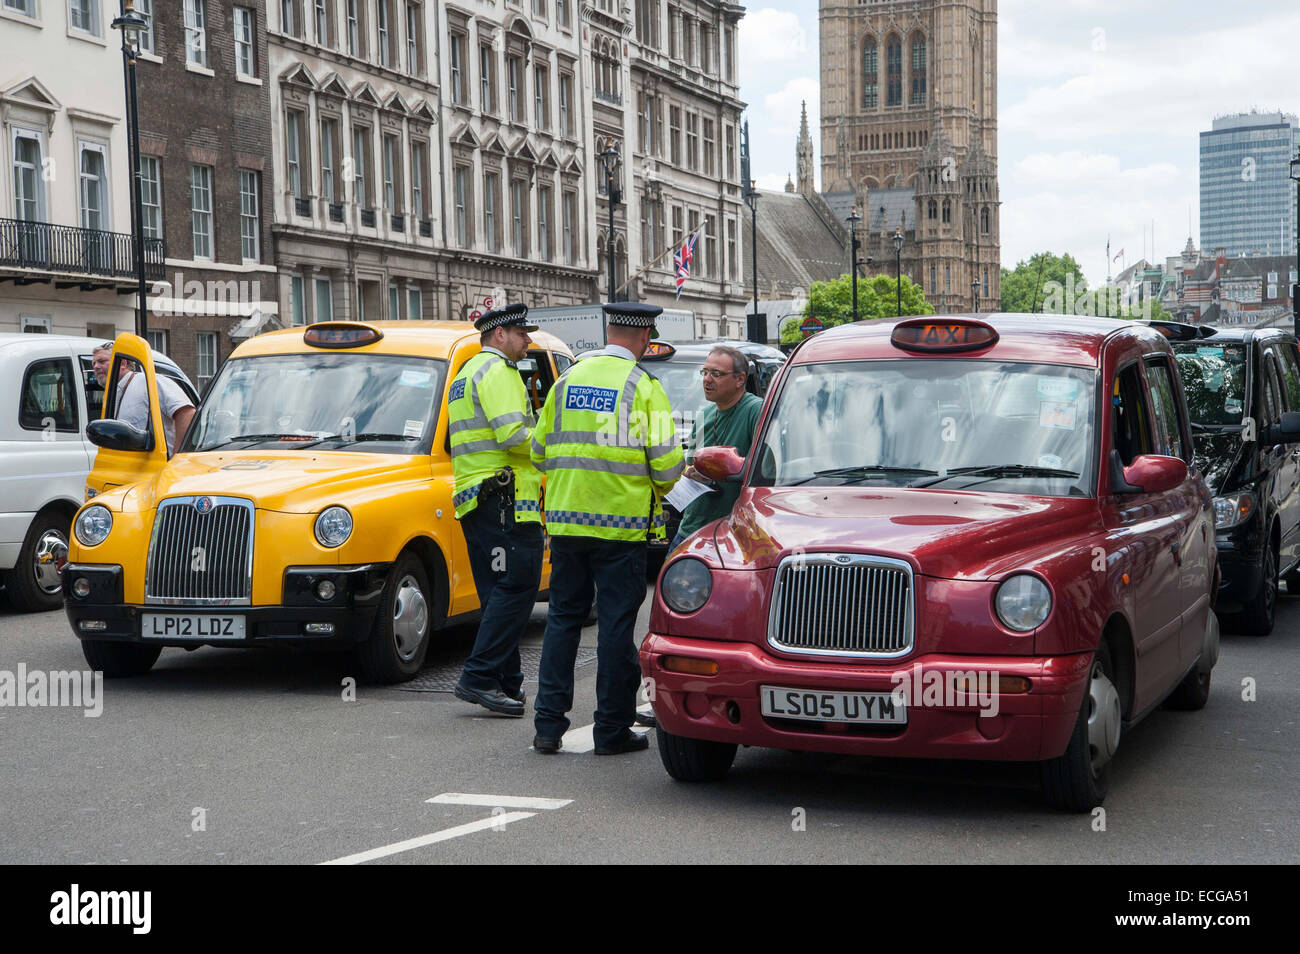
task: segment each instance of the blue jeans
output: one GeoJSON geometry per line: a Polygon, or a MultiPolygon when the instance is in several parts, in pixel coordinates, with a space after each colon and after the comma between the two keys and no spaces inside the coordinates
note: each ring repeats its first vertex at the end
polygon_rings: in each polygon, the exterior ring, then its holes
{"type": "Polygon", "coordinates": [[[538,736],[559,739],[572,724],[567,716],[573,705],[574,669],[581,629],[597,593],[598,638],[597,705],[593,735],[596,745],[603,746],[623,740],[633,723],[641,676],[634,631],[638,611],[646,596],[646,546],[644,542],[607,541],[589,537],[553,536],[551,542],[550,600],[539,674],[539,687],[535,703],[535,725],[538,736]]]}
{"type": "Polygon", "coordinates": [[[482,614],[473,650],[463,666],[460,683],[467,688],[483,691],[500,689],[508,694],[518,694],[523,680],[519,650],[520,638],[526,628],[537,597],[543,554],[542,527],[536,522],[515,523],[513,508],[497,495],[480,496],[477,506],[460,521],[465,536],[470,564],[482,610],[482,614]]]}

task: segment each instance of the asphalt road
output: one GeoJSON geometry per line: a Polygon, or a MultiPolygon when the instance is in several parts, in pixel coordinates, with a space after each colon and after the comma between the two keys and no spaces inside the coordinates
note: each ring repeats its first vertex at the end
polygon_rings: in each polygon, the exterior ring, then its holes
{"type": "MultiPolygon", "coordinates": [[[[1041,806],[1034,766],[869,759],[743,749],[726,781],[701,787],[674,783],[654,751],[608,758],[570,751],[549,757],[531,752],[532,720],[495,717],[444,693],[357,686],[355,702],[344,700],[343,681],[354,673],[347,657],[212,649],[165,651],[150,676],[106,683],[101,716],[88,719],[80,708],[0,708],[0,863],[312,863],[347,860],[378,864],[489,862],[797,863],[1014,862],[1295,863],[1300,851],[1300,598],[1283,597],[1276,632],[1265,640],[1226,635],[1208,706],[1200,713],[1157,712],[1122,740],[1101,832],[1093,816],[1058,813],[1041,806]],[[1254,680],[1255,701],[1243,700],[1243,680],[1254,680]]],[[[0,671],[85,669],[82,653],[62,614],[18,615],[0,595],[0,671]]],[[[431,672],[454,673],[474,634],[463,629],[446,634],[430,657],[431,672]]],[[[574,728],[591,724],[595,663],[579,668],[574,728]]],[[[538,606],[526,645],[540,645],[545,606],[538,606]]],[[[587,628],[583,642],[594,649],[595,627],[587,628]]]]}

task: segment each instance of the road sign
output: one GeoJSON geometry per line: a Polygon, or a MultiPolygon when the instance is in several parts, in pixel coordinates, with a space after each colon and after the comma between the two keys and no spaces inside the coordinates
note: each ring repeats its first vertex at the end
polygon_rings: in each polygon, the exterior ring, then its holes
{"type": "Polygon", "coordinates": [[[804,337],[808,337],[820,331],[824,330],[824,325],[818,318],[810,316],[803,321],[799,327],[804,337]]]}

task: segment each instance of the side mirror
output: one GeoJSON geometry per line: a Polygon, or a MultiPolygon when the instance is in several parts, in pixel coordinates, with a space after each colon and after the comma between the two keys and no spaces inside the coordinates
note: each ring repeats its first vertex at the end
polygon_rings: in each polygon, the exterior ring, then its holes
{"type": "Polygon", "coordinates": [[[1284,412],[1281,416],[1280,422],[1269,427],[1264,435],[1264,443],[1269,444],[1288,444],[1300,442],[1300,412],[1284,412]]]}
{"type": "Polygon", "coordinates": [[[1136,488],[1138,492],[1151,493],[1162,493],[1173,489],[1183,483],[1188,474],[1187,464],[1179,458],[1157,455],[1143,455],[1136,458],[1131,465],[1122,468],[1123,479],[1131,487],[1136,488]]]}
{"type": "Polygon", "coordinates": [[[714,446],[702,449],[696,453],[693,465],[700,474],[715,482],[725,482],[738,480],[744,468],[744,458],[740,456],[734,448],[714,446]]]}
{"type": "Polygon", "coordinates": [[[96,446],[111,450],[143,452],[152,450],[152,442],[149,434],[121,421],[112,419],[101,419],[90,422],[87,426],[87,438],[96,446]]]}

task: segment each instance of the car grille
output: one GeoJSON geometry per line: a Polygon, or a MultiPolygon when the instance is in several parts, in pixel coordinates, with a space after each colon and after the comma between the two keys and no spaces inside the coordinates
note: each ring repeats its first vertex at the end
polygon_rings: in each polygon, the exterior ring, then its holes
{"type": "Polygon", "coordinates": [[[146,569],[146,603],[180,605],[247,605],[251,603],[251,559],[253,541],[254,507],[250,501],[239,498],[214,497],[178,497],[163,501],[159,506],[155,520],[146,569]]]}
{"type": "Polygon", "coordinates": [[[797,653],[879,657],[898,657],[912,651],[914,620],[911,566],[902,560],[856,554],[798,554],[784,558],[779,566],[769,619],[768,642],[776,649],[797,653]]]}

